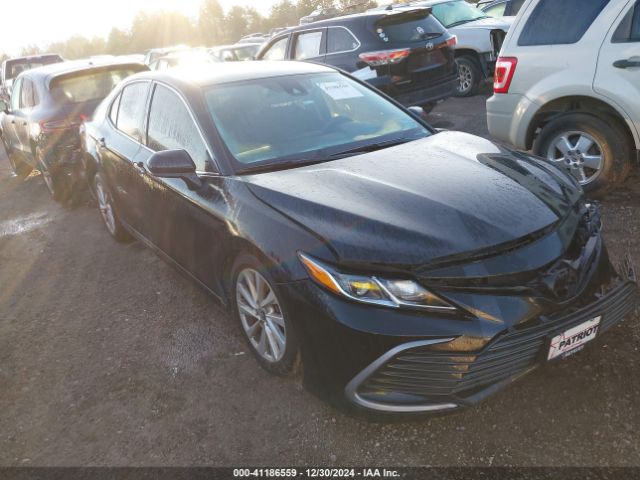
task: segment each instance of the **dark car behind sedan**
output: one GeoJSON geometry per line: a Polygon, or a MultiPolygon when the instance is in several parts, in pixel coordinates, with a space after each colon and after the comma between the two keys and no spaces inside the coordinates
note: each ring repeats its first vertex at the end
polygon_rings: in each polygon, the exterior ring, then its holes
{"type": "Polygon", "coordinates": [[[74,187],[77,183],[77,168],[80,164],[80,147],[78,129],[82,121],[91,117],[96,107],[120,81],[131,75],[149,69],[144,65],[125,59],[104,59],[100,60],[81,60],[54,64],[27,71],[18,76],[14,83],[10,102],[6,107],[0,123],[0,134],[13,170],[17,175],[26,175],[34,168],[39,169],[52,196],[57,200],[68,200],[72,196],[74,187]]]}
{"type": "Polygon", "coordinates": [[[2,68],[0,68],[0,99],[8,101],[11,95],[11,89],[15,78],[21,73],[28,70],[46,65],[63,62],[63,58],[57,54],[44,54],[6,59],[2,64],[2,68]]]}
{"type": "Polygon", "coordinates": [[[454,52],[456,37],[450,34],[431,14],[431,10],[427,8],[403,9],[374,11],[331,19],[289,29],[277,35],[264,46],[256,58],[260,60],[299,60],[330,65],[350,73],[360,79],[365,80],[403,105],[423,107],[428,112],[436,103],[455,94],[458,84],[458,73],[454,52]]]}
{"type": "Polygon", "coordinates": [[[305,385],[326,398],[367,411],[402,413],[450,411],[472,405],[540,365],[565,358],[592,344],[634,309],[638,292],[630,264],[618,274],[611,264],[602,238],[599,208],[586,202],[578,184],[567,174],[540,159],[512,151],[481,138],[457,132],[437,132],[413,114],[366,84],[331,68],[299,62],[226,63],[209,69],[146,73],[129,78],[104,101],[85,130],[86,170],[93,183],[107,231],[120,242],[139,238],[229,307],[257,362],[272,373],[287,374],[302,357],[305,385]]]}

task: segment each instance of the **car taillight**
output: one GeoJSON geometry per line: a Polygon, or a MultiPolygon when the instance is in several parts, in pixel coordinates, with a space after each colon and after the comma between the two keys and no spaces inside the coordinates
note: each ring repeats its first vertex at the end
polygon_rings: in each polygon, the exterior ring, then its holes
{"type": "Polygon", "coordinates": [[[62,120],[54,120],[44,121],[40,122],[40,128],[42,132],[45,132],[63,129],[71,127],[69,123],[66,119],[62,120]]]}
{"type": "Polygon", "coordinates": [[[496,63],[494,77],[494,93],[499,94],[504,94],[508,93],[516,68],[518,60],[514,57],[499,57],[496,63]]]}
{"type": "Polygon", "coordinates": [[[443,46],[446,47],[450,47],[452,48],[456,46],[457,44],[457,37],[458,36],[454,35],[446,41],[443,46]]]}
{"type": "Polygon", "coordinates": [[[399,63],[409,56],[412,50],[408,49],[398,49],[396,50],[389,50],[373,52],[363,53],[359,55],[359,58],[368,64],[373,67],[395,64],[399,63]]]}
{"type": "Polygon", "coordinates": [[[89,119],[86,115],[80,114],[78,118],[69,118],[58,120],[49,120],[40,122],[40,128],[42,132],[45,132],[70,128],[79,126],[82,122],[89,119]]]}

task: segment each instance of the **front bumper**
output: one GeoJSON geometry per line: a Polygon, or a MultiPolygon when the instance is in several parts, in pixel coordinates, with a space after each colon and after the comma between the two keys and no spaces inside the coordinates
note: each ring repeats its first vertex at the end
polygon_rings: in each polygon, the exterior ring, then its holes
{"type": "Polygon", "coordinates": [[[497,337],[479,352],[459,353],[435,350],[433,346],[445,344],[448,340],[413,342],[399,346],[385,354],[364,370],[350,382],[345,391],[348,399],[360,407],[386,412],[430,412],[452,410],[473,405],[506,386],[544,363],[549,339],[558,334],[595,317],[602,316],[602,321],[598,336],[621,321],[634,310],[637,299],[636,285],[632,282],[626,282],[606,296],[579,311],[545,319],[523,327],[510,329],[497,337]]]}
{"type": "MultiPolygon", "coordinates": [[[[622,277],[615,275],[604,250],[587,293],[550,312],[534,315],[514,305],[514,298],[489,294],[489,301],[499,304],[502,311],[511,313],[514,317],[502,323],[481,318],[456,315],[447,318],[413,310],[377,308],[344,300],[324,291],[309,280],[283,285],[292,314],[297,319],[298,337],[301,342],[306,388],[332,403],[362,410],[393,414],[449,412],[476,404],[546,362],[549,338],[595,317],[603,316],[598,336],[621,321],[635,309],[638,301],[638,291],[630,268],[622,268],[622,277]]],[[[477,296],[478,305],[487,299],[487,295],[477,296]]]]}

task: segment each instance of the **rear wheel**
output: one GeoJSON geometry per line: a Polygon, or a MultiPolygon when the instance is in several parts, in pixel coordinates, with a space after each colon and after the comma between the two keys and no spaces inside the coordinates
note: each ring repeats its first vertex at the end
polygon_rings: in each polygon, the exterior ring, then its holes
{"type": "Polygon", "coordinates": [[[624,180],[630,172],[632,166],[630,142],[625,133],[616,121],[607,121],[589,114],[581,113],[568,113],[560,116],[544,126],[534,146],[535,153],[543,157],[572,174],[587,193],[596,196],[602,196],[624,180]]]}
{"type": "Polygon", "coordinates": [[[252,255],[244,254],[237,259],[233,268],[233,277],[234,281],[232,294],[234,301],[235,315],[240,324],[246,340],[252,352],[262,367],[271,373],[278,375],[286,375],[293,372],[298,356],[299,348],[294,329],[285,306],[265,265],[252,255]]]}
{"type": "Polygon", "coordinates": [[[57,202],[61,202],[65,199],[66,191],[64,184],[64,179],[51,170],[42,150],[38,147],[36,150],[36,157],[37,163],[46,187],[53,199],[57,202]]]}
{"type": "Polygon", "coordinates": [[[104,224],[108,232],[116,241],[124,243],[133,240],[120,221],[116,212],[110,192],[100,174],[96,174],[94,178],[94,190],[100,213],[104,224]]]}
{"type": "Polygon", "coordinates": [[[456,96],[461,97],[467,97],[475,95],[478,90],[480,82],[480,69],[475,59],[472,56],[464,55],[456,58],[456,63],[458,68],[459,82],[458,87],[456,92],[456,96]]]}
{"type": "Polygon", "coordinates": [[[21,178],[25,178],[30,174],[33,169],[31,166],[19,159],[18,159],[16,154],[12,152],[6,143],[5,139],[3,137],[2,141],[5,152],[9,161],[10,166],[13,173],[17,176],[21,178]]]}

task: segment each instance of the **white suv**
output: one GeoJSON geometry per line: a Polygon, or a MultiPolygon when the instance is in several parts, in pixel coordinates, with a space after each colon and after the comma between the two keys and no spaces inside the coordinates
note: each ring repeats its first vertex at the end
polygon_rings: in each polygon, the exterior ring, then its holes
{"type": "Polygon", "coordinates": [[[494,94],[487,102],[488,131],[495,137],[508,142],[521,149],[530,150],[569,170],[591,195],[602,195],[627,177],[634,162],[640,158],[640,0],[527,0],[506,37],[496,67],[494,94]]]}

